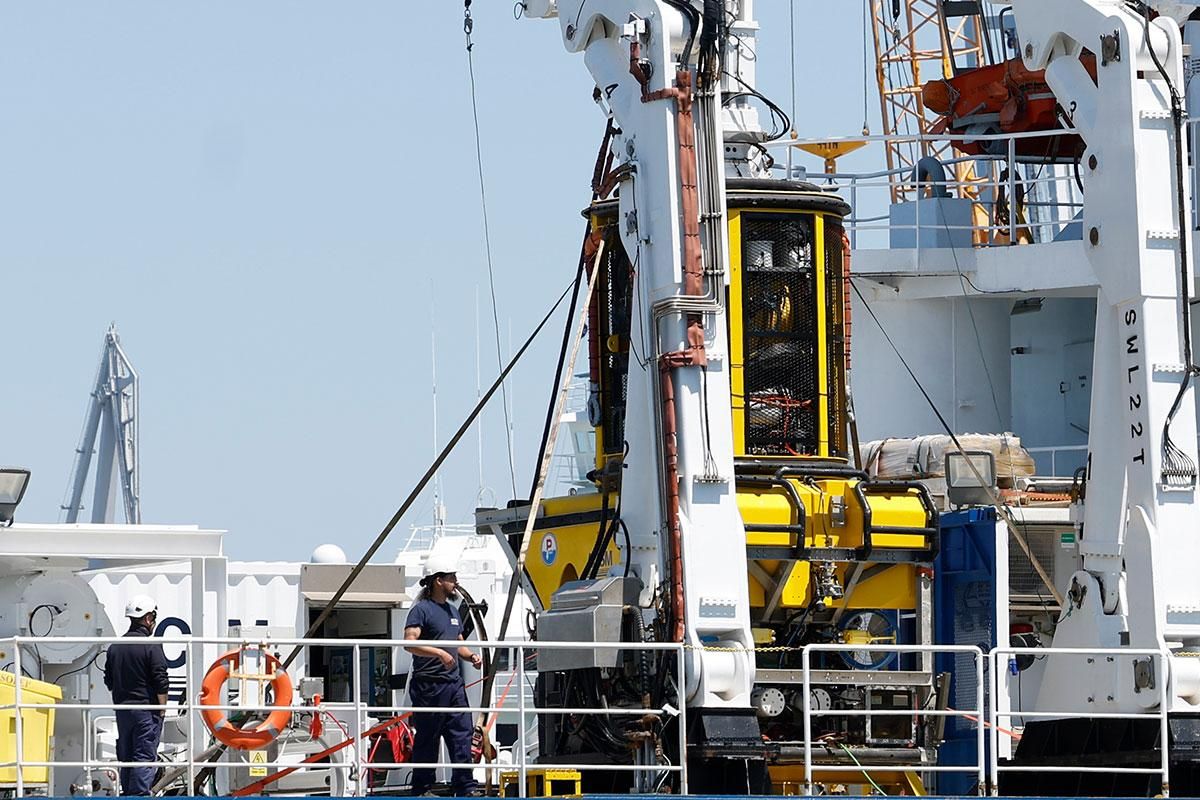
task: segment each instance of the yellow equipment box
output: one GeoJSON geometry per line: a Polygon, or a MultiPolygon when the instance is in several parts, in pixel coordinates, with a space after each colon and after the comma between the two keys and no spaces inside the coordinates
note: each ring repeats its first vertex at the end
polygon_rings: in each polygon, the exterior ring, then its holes
{"type": "MultiPolygon", "coordinates": [[[[63,698],[61,688],[53,684],[21,676],[22,751],[21,761],[49,762],[55,722],[55,704],[63,698]]],[[[10,706],[0,709],[0,763],[17,762],[16,743],[16,715],[13,706],[16,701],[16,677],[12,672],[0,671],[0,706],[10,706]]],[[[48,782],[49,768],[44,766],[22,768],[22,778],[26,785],[48,782]]],[[[0,784],[15,785],[17,776],[15,767],[0,767],[0,784]]]]}
{"type": "MultiPolygon", "coordinates": [[[[526,772],[526,797],[545,797],[578,796],[582,795],[582,779],[579,770],[551,768],[528,768],[526,772]]],[[[502,771],[500,781],[502,797],[519,797],[519,771],[502,771]]]]}

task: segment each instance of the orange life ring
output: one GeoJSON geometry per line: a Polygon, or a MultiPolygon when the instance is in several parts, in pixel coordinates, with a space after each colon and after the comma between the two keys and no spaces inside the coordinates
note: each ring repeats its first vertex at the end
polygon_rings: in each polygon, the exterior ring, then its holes
{"type": "MultiPolygon", "coordinates": [[[[287,707],[292,705],[293,695],[293,686],[290,678],[277,657],[269,653],[264,656],[267,671],[275,671],[271,684],[273,691],[273,706],[285,706],[276,709],[269,714],[266,720],[251,728],[239,728],[229,722],[225,711],[217,708],[202,708],[201,713],[203,720],[216,739],[232,748],[240,750],[254,750],[266,747],[285,729],[293,713],[287,707]]],[[[212,664],[203,679],[199,701],[201,706],[221,705],[221,690],[229,677],[231,665],[234,669],[240,664],[241,650],[234,650],[223,655],[212,664]]]]}

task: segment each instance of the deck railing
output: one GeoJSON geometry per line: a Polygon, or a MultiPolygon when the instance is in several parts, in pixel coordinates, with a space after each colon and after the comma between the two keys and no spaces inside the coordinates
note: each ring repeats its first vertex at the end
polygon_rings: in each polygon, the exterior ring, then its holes
{"type": "MultiPolygon", "coordinates": [[[[539,718],[548,715],[660,718],[665,727],[674,724],[676,754],[687,753],[687,705],[681,695],[687,685],[685,645],[674,643],[533,642],[510,640],[465,643],[473,649],[517,651],[513,669],[498,673],[493,693],[502,695],[496,702],[484,697],[479,706],[434,708],[405,705],[370,705],[365,698],[362,670],[354,668],[350,702],[290,705],[285,708],[299,714],[339,714],[348,720],[334,746],[345,748],[328,763],[287,760],[256,760],[252,766],[266,770],[326,771],[332,776],[330,789],[361,797],[372,792],[370,776],[377,770],[396,777],[415,767],[480,769],[496,778],[499,772],[515,773],[518,796],[525,796],[530,770],[543,767],[588,772],[631,772],[642,777],[635,785],[654,788],[674,774],[682,793],[689,791],[687,758],[646,763],[540,763],[530,758],[531,741],[536,744],[539,718]],[[673,698],[656,708],[535,706],[525,689],[534,674],[527,661],[536,651],[552,649],[646,651],[672,656],[673,698]],[[517,734],[505,761],[465,765],[444,761],[424,763],[370,759],[366,744],[368,735],[384,721],[421,711],[517,714],[517,734]],[[514,703],[507,688],[518,686],[514,703]]],[[[810,796],[815,790],[814,773],[858,773],[869,778],[870,773],[914,772],[928,777],[943,773],[974,774],[978,794],[996,794],[1002,774],[1070,772],[1160,776],[1163,797],[1169,786],[1169,749],[1161,746],[1158,765],[1069,766],[1003,763],[1000,735],[1021,735],[1017,721],[1048,719],[1155,719],[1161,743],[1169,742],[1168,715],[1170,697],[1167,654],[1155,650],[997,647],[986,653],[974,646],[869,644],[868,649],[906,654],[969,654],[973,669],[958,680],[974,680],[973,708],[902,708],[823,709],[813,708],[813,655],[861,650],[862,644],[812,644],[802,648],[804,782],[810,796]],[[1010,659],[1024,655],[1107,660],[1116,671],[1134,655],[1152,660],[1154,702],[1143,712],[1097,712],[1092,708],[1060,708],[1032,711],[1009,708],[1010,659]],[[974,726],[975,758],[972,763],[935,765],[927,758],[904,764],[858,765],[813,756],[828,743],[813,738],[813,719],[822,716],[881,718],[900,716],[919,718],[967,718],[974,726]]],[[[183,742],[168,761],[124,762],[101,758],[99,724],[112,716],[112,703],[59,703],[52,706],[57,714],[76,712],[84,715],[84,730],[90,732],[77,760],[34,760],[23,758],[28,714],[48,708],[25,697],[22,681],[16,680],[12,704],[0,705],[0,714],[14,711],[12,759],[0,764],[0,770],[15,768],[14,795],[65,793],[66,787],[52,785],[54,768],[73,767],[87,774],[83,794],[89,794],[92,775],[122,767],[157,766],[172,771],[174,785],[186,776],[186,793],[193,791],[200,769],[246,770],[251,766],[243,759],[209,761],[210,736],[196,712],[203,707],[189,694],[178,704],[123,705],[119,708],[174,711],[185,721],[183,742]],[[51,783],[28,781],[25,770],[49,767],[51,783]]],[[[357,666],[366,648],[461,645],[461,641],[354,639],[274,639],[266,643],[234,638],[181,637],[164,641],[185,648],[189,688],[196,658],[211,654],[219,646],[284,652],[296,644],[349,649],[357,666]]],[[[0,640],[0,648],[11,648],[14,674],[21,675],[25,649],[47,644],[46,637],[19,637],[0,640]]],[[[56,643],[86,643],[99,647],[129,641],[120,637],[54,637],[56,643]]],[[[232,702],[202,708],[249,712],[281,708],[232,702]]],[[[234,795],[246,793],[246,786],[263,789],[276,779],[273,773],[259,784],[229,785],[234,795]]],[[[877,670],[885,686],[887,670],[877,670]]],[[[397,784],[389,781],[384,788],[394,790],[397,784]]]]}
{"type": "MultiPolygon", "coordinates": [[[[597,650],[646,651],[674,654],[676,694],[684,690],[684,645],[672,643],[584,643],[580,642],[341,639],[273,639],[263,642],[232,638],[182,637],[163,641],[185,649],[188,686],[193,686],[192,666],[206,645],[285,652],[297,645],[351,649],[352,661],[352,702],[271,706],[230,703],[199,705],[189,693],[180,704],[137,704],[57,703],[52,706],[56,713],[78,711],[85,716],[85,729],[95,730],[95,719],[117,709],[179,712],[187,719],[184,751],[169,761],[134,762],[97,759],[94,740],[87,743],[79,761],[24,759],[25,715],[48,706],[25,701],[21,679],[14,682],[14,703],[0,706],[0,712],[16,711],[14,722],[14,760],[0,763],[0,769],[15,768],[15,795],[23,798],[31,787],[44,794],[49,786],[30,784],[25,777],[26,769],[74,767],[88,773],[87,785],[91,783],[91,772],[115,768],[156,766],[180,771],[176,779],[186,776],[189,792],[195,785],[198,770],[208,768],[245,770],[250,765],[243,761],[215,762],[200,757],[209,743],[208,732],[196,714],[201,708],[224,711],[261,712],[284,709],[297,713],[350,712],[350,725],[343,731],[351,756],[337,765],[312,765],[309,770],[341,769],[354,776],[341,782],[349,795],[366,796],[368,788],[367,770],[468,768],[474,770],[517,773],[520,796],[524,797],[530,766],[528,731],[537,732],[536,719],[543,715],[638,717],[657,716],[665,722],[677,721],[680,753],[686,752],[687,706],[680,696],[658,708],[530,708],[524,688],[534,673],[526,667],[527,657],[541,650],[597,650]],[[462,707],[435,707],[407,705],[370,705],[364,699],[360,658],[366,648],[422,646],[456,647],[464,644],[476,650],[517,650],[517,661],[510,677],[517,687],[515,704],[490,704],[462,707]],[[457,764],[450,762],[430,762],[366,760],[365,737],[372,725],[367,713],[393,718],[415,712],[462,712],[494,714],[518,713],[518,733],[511,762],[457,764]]],[[[681,790],[688,790],[686,759],[677,764],[603,764],[556,761],[552,768],[582,772],[617,771],[663,775],[678,773],[681,790]]],[[[22,675],[22,650],[47,643],[44,637],[12,637],[0,640],[0,647],[12,648],[14,674],[22,675]]],[[[57,643],[79,643],[103,646],[129,642],[122,637],[54,637],[57,643]]],[[[295,761],[255,760],[253,767],[282,770],[298,768],[295,761]]],[[[496,683],[503,688],[506,673],[498,673],[496,683]]],[[[53,787],[55,794],[65,794],[64,787],[53,787]]]]}
{"type": "MultiPolygon", "coordinates": [[[[840,195],[853,209],[845,223],[853,248],[928,250],[933,237],[943,234],[964,243],[959,247],[989,247],[1044,243],[1063,237],[1082,239],[1082,229],[1067,231],[1068,225],[1077,224],[1084,205],[1080,174],[1087,170],[1073,163],[1056,163],[1018,154],[1019,148],[1054,147],[1064,130],[1001,134],[966,134],[853,136],[824,139],[782,139],[767,146],[775,163],[772,168],[778,177],[802,178],[840,195]],[[852,157],[858,163],[876,153],[876,163],[883,162],[883,149],[889,143],[944,144],[948,142],[981,145],[990,153],[982,155],[962,155],[941,161],[947,175],[934,177],[919,175],[914,167],[862,171],[820,172],[800,167],[796,146],[827,144],[832,142],[868,145],[852,157]],[[971,200],[970,222],[948,222],[931,195],[944,190],[951,200],[971,200]],[[893,197],[898,193],[909,200],[913,211],[901,221],[892,217],[893,197]],[[913,244],[907,247],[897,241],[897,235],[913,244]]],[[[1196,197],[1200,174],[1194,162],[1188,169],[1187,182],[1192,191],[1191,214],[1194,228],[1200,221],[1196,197]]],[[[1200,132],[1200,118],[1187,121],[1192,142],[1200,132]]]]}

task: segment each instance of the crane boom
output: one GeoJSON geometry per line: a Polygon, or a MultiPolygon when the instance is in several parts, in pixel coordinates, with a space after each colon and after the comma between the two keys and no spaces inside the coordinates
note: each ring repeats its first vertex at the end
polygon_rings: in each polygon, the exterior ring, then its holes
{"type": "MultiPolygon", "coordinates": [[[[638,264],[632,315],[643,322],[647,339],[634,345],[644,364],[629,372],[622,501],[622,516],[632,534],[632,567],[644,585],[645,601],[666,578],[673,603],[673,635],[690,646],[687,672],[690,705],[700,708],[748,708],[754,670],[746,582],[727,580],[728,564],[745,562],[746,547],[735,495],[727,336],[722,316],[722,277],[728,270],[723,236],[724,184],[719,109],[720,81],[701,73],[700,60],[715,40],[708,25],[725,13],[725,3],[709,1],[702,10],[688,3],[654,0],[565,0],[527,5],[527,16],[558,17],[565,49],[582,55],[616,131],[610,144],[620,181],[619,206],[623,246],[638,264]],[[700,84],[694,104],[691,91],[700,84]]],[[[754,126],[742,114],[736,122],[743,131],[754,126]]]]}
{"type": "MultiPolygon", "coordinates": [[[[1200,699],[1200,673],[1194,655],[1200,654],[1200,588],[1190,571],[1199,553],[1194,535],[1200,526],[1196,497],[1196,433],[1189,300],[1195,282],[1190,261],[1189,186],[1183,178],[1182,39],[1176,22],[1164,16],[1152,21],[1123,3],[1104,0],[1020,0],[1012,4],[1026,67],[1045,70],[1046,81],[1087,145],[1082,161],[1086,196],[1083,214],[1084,248],[1099,283],[1088,464],[1080,524],[1083,568],[1072,576],[1066,592],[1069,606],[1054,635],[1055,647],[1147,648],[1171,653],[1167,670],[1171,711],[1191,710],[1200,699]],[[1096,54],[1098,64],[1094,81],[1079,58],[1085,49],[1096,54]]],[[[1048,663],[1038,702],[1044,708],[1087,707],[1099,712],[1134,711],[1159,705],[1158,691],[1150,691],[1154,670],[1137,668],[1145,656],[1123,656],[1118,670],[1081,656],[1056,655],[1048,663]],[[1094,690],[1115,677],[1112,691],[1094,690]]]]}

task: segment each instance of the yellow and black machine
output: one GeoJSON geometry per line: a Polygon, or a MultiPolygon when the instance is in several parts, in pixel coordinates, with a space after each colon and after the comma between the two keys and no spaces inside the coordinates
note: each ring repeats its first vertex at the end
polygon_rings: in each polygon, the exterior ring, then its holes
{"type": "MultiPolygon", "coordinates": [[[[808,705],[815,760],[828,765],[928,765],[938,733],[916,723],[916,710],[945,703],[945,687],[934,673],[932,653],[896,653],[892,645],[932,645],[931,564],[938,550],[938,512],[922,484],[872,481],[856,464],[849,399],[849,257],[842,224],[850,208],[841,198],[805,182],[732,178],[727,181],[729,266],[724,297],[728,330],[737,505],[743,518],[751,620],[756,649],[753,705],[770,782],[763,790],[783,792],[803,781],[804,709],[808,705]],[[802,649],[812,645],[809,693],[803,692],[802,649]],[[862,711],[913,709],[914,715],[868,716],[862,711]]],[[[588,209],[590,225],[606,242],[589,317],[589,420],[594,430],[596,492],[544,499],[539,510],[525,568],[543,609],[564,585],[617,573],[629,540],[621,518],[620,485],[625,447],[626,380],[636,357],[637,323],[632,314],[634,267],[620,240],[616,202],[604,200],[588,209]]],[[[628,761],[628,748],[614,732],[551,717],[541,723],[541,761],[595,754],[628,761]]],[[[628,687],[630,705],[642,703],[644,683],[618,680],[603,673],[590,689],[541,669],[538,699],[547,704],[619,703],[622,687],[628,687]]],[[[505,536],[517,553],[530,505],[515,502],[509,509],[480,512],[480,527],[505,536]]],[[[668,639],[667,632],[637,616],[620,620],[622,640],[668,639]]],[[[861,776],[832,771],[820,777],[830,783],[861,783],[861,776]]],[[[876,783],[911,780],[900,771],[877,773],[876,783]]]]}

